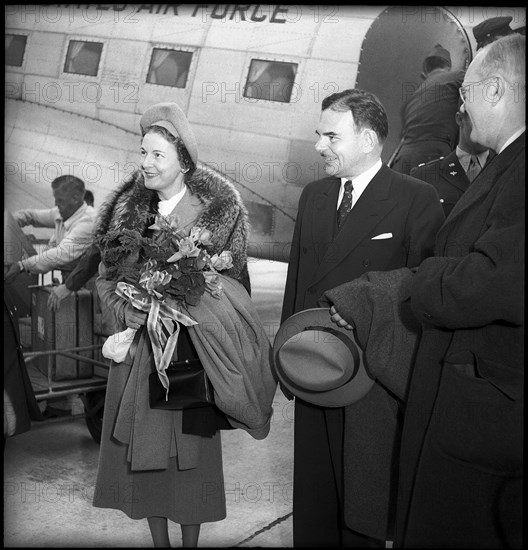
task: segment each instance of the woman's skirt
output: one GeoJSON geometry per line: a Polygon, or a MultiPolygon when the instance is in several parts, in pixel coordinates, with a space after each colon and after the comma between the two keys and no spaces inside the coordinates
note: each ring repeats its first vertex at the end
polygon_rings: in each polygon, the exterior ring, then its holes
{"type": "MultiPolygon", "coordinates": [[[[211,437],[195,437],[199,449],[195,467],[182,469],[177,456],[169,457],[167,469],[149,470],[132,470],[127,459],[128,451],[128,444],[118,441],[113,435],[114,428],[124,389],[132,367],[129,363],[112,364],[109,373],[103,419],[103,425],[98,470],[93,501],[94,507],[118,509],[133,519],[139,519],[155,516],[165,517],[179,524],[195,524],[223,520],[226,516],[221,440],[220,431],[211,437]]],[[[176,439],[181,431],[181,425],[174,428],[176,439]]],[[[142,391],[148,392],[148,387],[138,388],[142,391]]]]}

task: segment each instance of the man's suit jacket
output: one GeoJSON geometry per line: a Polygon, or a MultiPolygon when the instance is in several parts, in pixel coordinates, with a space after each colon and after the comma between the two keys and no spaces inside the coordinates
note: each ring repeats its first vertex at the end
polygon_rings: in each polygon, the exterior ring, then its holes
{"type": "Polygon", "coordinates": [[[412,169],[410,173],[411,176],[431,184],[436,189],[443,207],[446,218],[449,214],[456,203],[469,186],[470,182],[462,166],[459,161],[455,151],[452,151],[449,155],[420,165],[412,169]]]}
{"type": "Polygon", "coordinates": [[[436,233],[445,219],[437,194],[432,186],[405,175],[396,172],[383,165],[366,188],[348,215],[342,228],[338,233],[336,217],[337,202],[340,186],[340,179],[332,177],[310,183],[301,195],[290,255],[282,316],[282,320],[301,310],[316,307],[318,299],[325,291],[357,277],[368,271],[388,270],[419,265],[422,259],[433,253],[436,233]],[[388,238],[372,238],[379,236],[388,238]]]}
{"type": "Polygon", "coordinates": [[[411,291],[411,303],[414,314],[422,322],[423,330],[410,383],[401,449],[396,546],[407,547],[435,546],[446,548],[522,548],[522,542],[524,345],[525,138],[524,134],[489,162],[459,201],[438,233],[435,256],[424,261],[415,274],[411,291]]]}
{"type": "MultiPolygon", "coordinates": [[[[332,177],[310,183],[301,195],[289,262],[282,316],[283,320],[299,311],[318,306],[318,301],[325,291],[356,278],[368,271],[391,270],[406,266],[414,267],[433,252],[436,233],[444,221],[444,215],[435,189],[430,185],[394,171],[383,165],[366,188],[350,212],[338,233],[336,213],[340,179],[332,177]]],[[[385,540],[388,521],[394,446],[397,435],[398,402],[382,387],[377,383],[367,396],[355,404],[345,408],[345,518],[349,528],[372,537],[385,540]]],[[[296,439],[294,462],[295,475],[303,478],[303,471],[310,472],[310,447],[329,444],[314,437],[304,443],[296,439]]],[[[294,491],[294,509],[301,515],[303,504],[300,491],[294,491]]],[[[298,399],[295,407],[303,405],[298,399]]],[[[296,417],[296,430],[300,420],[296,417]]]]}

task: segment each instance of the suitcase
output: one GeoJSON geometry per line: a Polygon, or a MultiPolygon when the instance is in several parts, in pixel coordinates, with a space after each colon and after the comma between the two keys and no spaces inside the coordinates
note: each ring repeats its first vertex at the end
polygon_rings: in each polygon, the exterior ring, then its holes
{"type": "MultiPolygon", "coordinates": [[[[31,302],[32,312],[32,345],[33,351],[41,351],[58,350],[93,345],[93,324],[92,295],[89,290],[82,289],[62,301],[57,312],[48,311],[47,304],[48,298],[53,288],[52,286],[41,286],[32,289],[32,298],[31,302]]],[[[41,372],[46,373],[49,365],[51,370],[48,374],[52,380],[69,380],[83,378],[89,378],[93,376],[93,363],[58,355],[42,356],[35,359],[37,366],[41,372]]],[[[93,351],[86,351],[78,353],[89,358],[93,358],[93,351]]]]}

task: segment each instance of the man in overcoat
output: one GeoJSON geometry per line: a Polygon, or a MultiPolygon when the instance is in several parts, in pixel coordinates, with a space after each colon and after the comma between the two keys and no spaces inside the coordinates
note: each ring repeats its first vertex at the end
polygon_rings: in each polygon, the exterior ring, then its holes
{"type": "MultiPolygon", "coordinates": [[[[374,95],[354,88],[325,98],[317,131],[316,149],[324,158],[327,178],[307,184],[300,198],[288,269],[282,315],[283,321],[295,313],[318,305],[318,301],[325,291],[357,277],[370,270],[390,270],[406,266],[413,267],[432,254],[436,233],[445,219],[437,193],[431,185],[393,171],[383,164],[380,157],[384,141],[388,133],[387,117],[383,107],[374,95]]],[[[398,443],[400,404],[394,396],[377,384],[365,398],[350,406],[338,408],[320,407],[295,398],[293,529],[294,546],[316,546],[383,547],[390,534],[391,516],[393,512],[391,487],[396,464],[394,457],[398,443]]]]}
{"type": "Polygon", "coordinates": [[[463,102],[461,110],[467,113],[473,126],[472,139],[492,149],[497,153],[457,203],[438,234],[434,257],[424,260],[417,270],[412,284],[411,303],[415,316],[422,322],[423,332],[410,384],[401,447],[396,547],[478,548],[523,548],[522,472],[523,468],[524,303],[525,89],[525,36],[514,34],[499,39],[480,50],[468,68],[461,91],[463,102]]]}

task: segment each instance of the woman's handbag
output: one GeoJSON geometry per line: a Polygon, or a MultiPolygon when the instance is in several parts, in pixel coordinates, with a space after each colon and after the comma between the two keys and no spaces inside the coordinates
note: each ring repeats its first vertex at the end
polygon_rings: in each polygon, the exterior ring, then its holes
{"type": "Polygon", "coordinates": [[[212,384],[207,376],[199,359],[190,359],[183,361],[172,361],[165,371],[169,381],[168,399],[166,399],[167,392],[161,383],[157,371],[149,375],[149,403],[151,409],[179,410],[214,405],[214,396],[212,384]]]}

